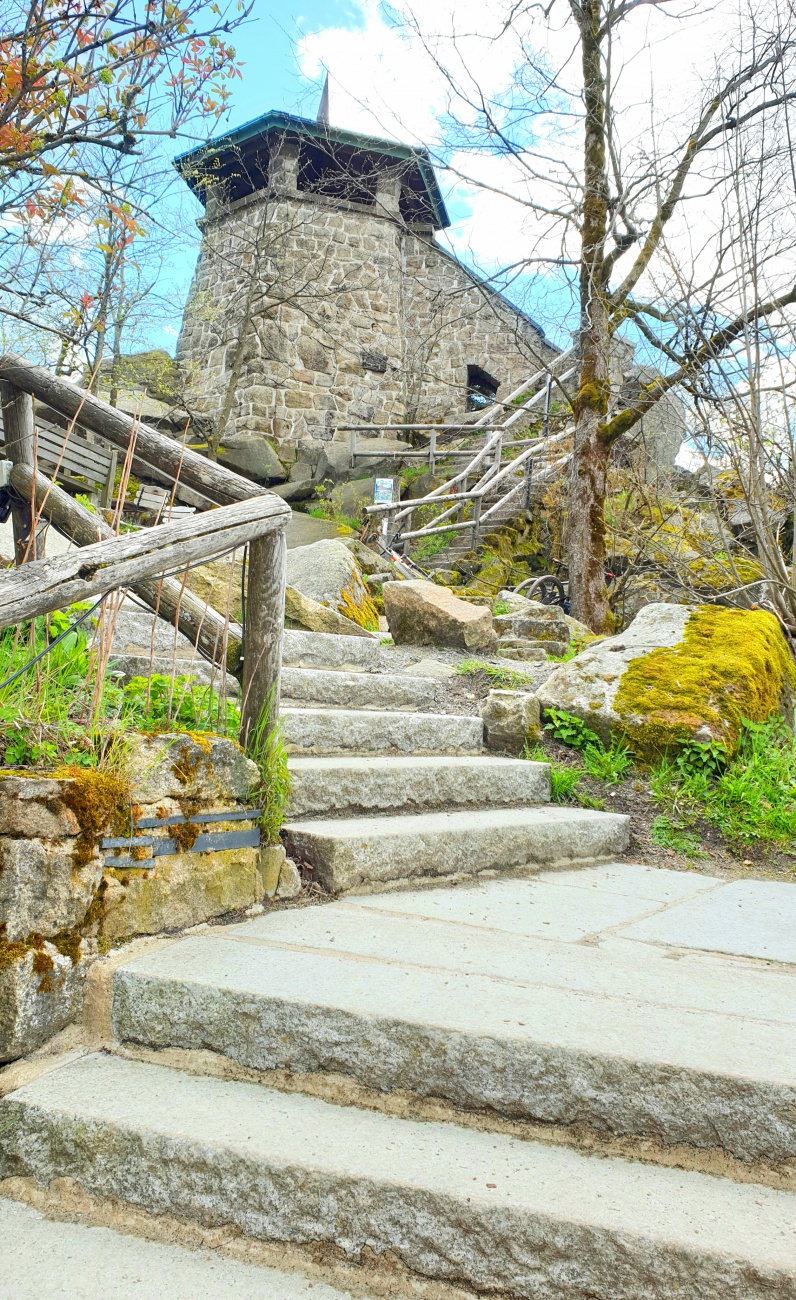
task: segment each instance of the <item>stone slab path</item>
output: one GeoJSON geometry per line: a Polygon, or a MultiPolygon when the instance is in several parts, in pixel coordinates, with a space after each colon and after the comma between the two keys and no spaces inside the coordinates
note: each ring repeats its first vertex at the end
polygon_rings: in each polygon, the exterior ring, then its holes
{"type": "Polygon", "coordinates": [[[33,1208],[0,1198],[0,1291],[6,1300],[210,1300],[352,1300],[350,1294],[281,1270],[250,1265],[207,1250],[193,1250],[127,1235],[102,1227],[49,1220],[33,1208]]]}
{"type": "Polygon", "coordinates": [[[249,1237],[341,1248],[350,1257],[392,1251],[412,1274],[515,1298],[614,1300],[796,1300],[796,947],[796,890],[791,884],[741,883],[613,861],[597,866],[342,899],[194,932],[117,967],[113,979],[113,1024],[121,1049],[72,1057],[6,1097],[0,1115],[0,1176],[28,1176],[45,1185],[69,1176],[92,1194],[191,1220],[234,1224],[249,1237]],[[240,1077],[219,1077],[200,1053],[209,1049],[240,1077]],[[786,961],[758,954],[772,936],[786,961]],[[498,1124],[519,1119],[537,1127],[502,1132],[498,1124]],[[308,1081],[323,1079],[327,1092],[318,1097],[308,1081]],[[434,1116],[416,1110],[434,1100],[434,1116]]]}

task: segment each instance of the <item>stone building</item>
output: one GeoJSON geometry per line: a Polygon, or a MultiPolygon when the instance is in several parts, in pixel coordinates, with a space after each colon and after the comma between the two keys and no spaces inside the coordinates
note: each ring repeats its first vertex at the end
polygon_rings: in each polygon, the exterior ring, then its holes
{"type": "Polygon", "coordinates": [[[180,173],[205,207],[202,245],[176,354],[187,380],[186,400],[194,412],[211,420],[215,439],[234,452],[243,472],[265,472],[274,447],[284,465],[317,452],[343,425],[465,420],[511,390],[558,353],[536,323],[470,272],[434,240],[450,222],[426,151],[330,127],[327,123],[271,112],[177,161],[180,173]]]}

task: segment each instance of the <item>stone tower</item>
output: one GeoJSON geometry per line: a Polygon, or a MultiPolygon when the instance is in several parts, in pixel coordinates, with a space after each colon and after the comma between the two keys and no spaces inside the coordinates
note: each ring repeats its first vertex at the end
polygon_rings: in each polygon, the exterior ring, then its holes
{"type": "Polygon", "coordinates": [[[190,407],[210,421],[216,441],[279,457],[284,465],[335,437],[340,425],[462,419],[509,391],[556,353],[539,326],[446,252],[434,237],[451,223],[426,151],[278,112],[271,112],[176,160],[180,174],[205,207],[202,243],[176,354],[186,376],[190,407]]]}

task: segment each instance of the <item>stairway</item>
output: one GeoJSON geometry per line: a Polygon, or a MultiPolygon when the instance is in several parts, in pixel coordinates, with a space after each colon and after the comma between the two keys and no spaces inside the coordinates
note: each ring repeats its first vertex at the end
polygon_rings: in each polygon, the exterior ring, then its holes
{"type": "MultiPolygon", "coordinates": [[[[441,714],[425,680],[388,672],[378,642],[293,632],[285,638],[285,732],[294,751],[288,846],[312,865],[335,899],[171,938],[134,958],[121,957],[111,978],[114,1041],[67,1052],[0,1103],[0,1180],[0,1194],[20,1196],[35,1185],[79,1190],[152,1235],[164,1216],[174,1240],[222,1229],[236,1241],[280,1243],[286,1259],[315,1272],[307,1296],[463,1300],[796,1300],[796,892],[791,884],[727,881],[610,860],[625,844],[625,818],[550,806],[547,765],[483,755],[470,719],[441,714]],[[470,752],[424,752],[437,718],[440,740],[470,752]],[[333,736],[335,752],[314,752],[333,736]],[[414,736],[424,753],[404,752],[414,736]]],[[[281,1300],[306,1293],[294,1278],[264,1269],[245,1295],[281,1300]]]]}
{"type": "Polygon", "coordinates": [[[389,671],[390,651],[364,639],[292,631],[286,639],[283,675],[283,736],[289,752],[294,787],[283,833],[288,853],[312,867],[314,877],[331,895],[420,879],[469,876],[484,872],[588,862],[616,856],[626,849],[628,820],[620,815],[550,805],[547,765],[484,755],[481,718],[434,712],[439,683],[389,671]],[[357,641],[355,651],[340,642],[357,641]]]}

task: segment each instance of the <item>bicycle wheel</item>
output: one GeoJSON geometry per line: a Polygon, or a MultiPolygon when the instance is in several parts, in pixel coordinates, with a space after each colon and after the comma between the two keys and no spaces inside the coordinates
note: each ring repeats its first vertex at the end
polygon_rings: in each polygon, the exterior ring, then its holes
{"type": "Polygon", "coordinates": [[[566,598],[564,586],[560,580],[552,575],[543,575],[543,576],[527,580],[519,585],[514,589],[516,594],[523,594],[527,599],[534,600],[546,605],[558,605],[564,607],[566,598]]]}

